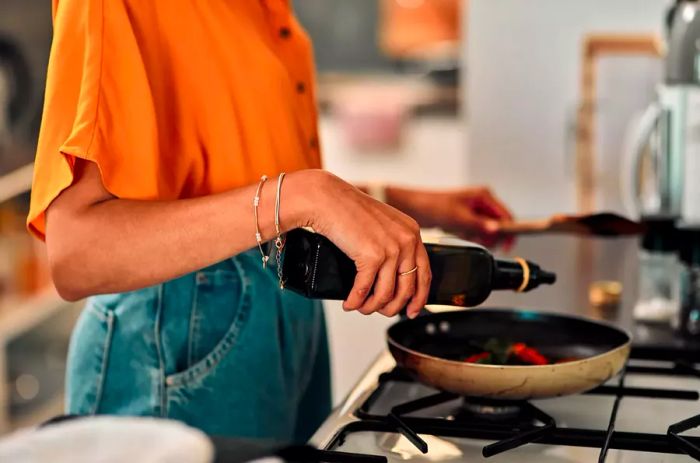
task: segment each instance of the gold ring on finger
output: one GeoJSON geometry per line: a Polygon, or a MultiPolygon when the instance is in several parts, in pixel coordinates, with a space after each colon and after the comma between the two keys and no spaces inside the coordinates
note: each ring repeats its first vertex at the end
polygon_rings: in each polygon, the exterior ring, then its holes
{"type": "Polygon", "coordinates": [[[415,266],[415,267],[408,271],[404,272],[399,272],[398,276],[404,276],[409,275],[417,271],[418,270],[418,266],[415,266]]]}

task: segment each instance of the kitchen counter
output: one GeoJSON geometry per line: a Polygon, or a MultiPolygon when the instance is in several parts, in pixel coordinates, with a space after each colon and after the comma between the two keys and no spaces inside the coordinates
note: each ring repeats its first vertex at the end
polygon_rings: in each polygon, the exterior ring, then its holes
{"type": "Polygon", "coordinates": [[[544,286],[525,294],[510,292],[495,292],[483,305],[495,307],[516,307],[580,315],[596,318],[605,318],[630,329],[632,318],[632,311],[636,298],[638,273],[637,238],[592,239],[558,235],[520,237],[509,256],[519,256],[532,261],[546,269],[557,273],[557,283],[551,286],[544,286]],[[612,313],[602,314],[589,307],[588,292],[590,284],[602,280],[611,280],[621,282],[623,289],[620,308],[612,313]]]}

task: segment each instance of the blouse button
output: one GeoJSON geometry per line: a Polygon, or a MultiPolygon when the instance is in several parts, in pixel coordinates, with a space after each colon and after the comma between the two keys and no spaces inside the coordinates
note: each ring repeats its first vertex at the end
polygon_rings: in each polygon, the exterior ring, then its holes
{"type": "Polygon", "coordinates": [[[317,137],[312,137],[310,141],[310,147],[313,149],[318,149],[319,145],[319,142],[317,137]]]}
{"type": "Polygon", "coordinates": [[[283,27],[279,29],[279,34],[281,38],[285,39],[290,37],[291,35],[291,30],[287,27],[283,27]]]}
{"type": "Polygon", "coordinates": [[[296,87],[296,89],[297,93],[301,94],[305,93],[306,89],[306,87],[304,83],[302,82],[297,82],[296,87]]]}

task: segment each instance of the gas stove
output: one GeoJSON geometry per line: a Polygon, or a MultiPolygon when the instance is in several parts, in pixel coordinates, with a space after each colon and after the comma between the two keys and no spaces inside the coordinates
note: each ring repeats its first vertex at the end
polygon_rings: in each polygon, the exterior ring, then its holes
{"type": "Polygon", "coordinates": [[[366,461],[413,462],[451,461],[528,462],[614,462],[618,463],[677,462],[700,459],[700,366],[684,359],[677,362],[657,359],[668,357],[648,348],[634,350],[624,372],[602,386],[584,394],[549,399],[518,402],[484,401],[460,397],[433,389],[417,382],[396,366],[388,353],[382,354],[373,364],[345,401],[324,424],[312,439],[313,444],[348,459],[359,458],[366,461]]]}

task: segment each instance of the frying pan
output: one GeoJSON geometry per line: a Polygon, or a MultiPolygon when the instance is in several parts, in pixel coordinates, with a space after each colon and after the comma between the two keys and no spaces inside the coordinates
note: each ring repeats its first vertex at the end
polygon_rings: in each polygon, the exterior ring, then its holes
{"type": "Polygon", "coordinates": [[[553,397],[579,393],[595,388],[615,375],[623,368],[630,351],[630,335],[611,325],[579,317],[522,310],[484,308],[430,314],[411,320],[402,320],[388,329],[388,346],[396,362],[423,383],[444,391],[470,397],[510,400],[522,400],[553,397]],[[509,342],[523,342],[537,349],[549,359],[578,358],[570,362],[539,366],[490,365],[467,363],[461,360],[476,352],[475,347],[492,338],[509,342]]]}

